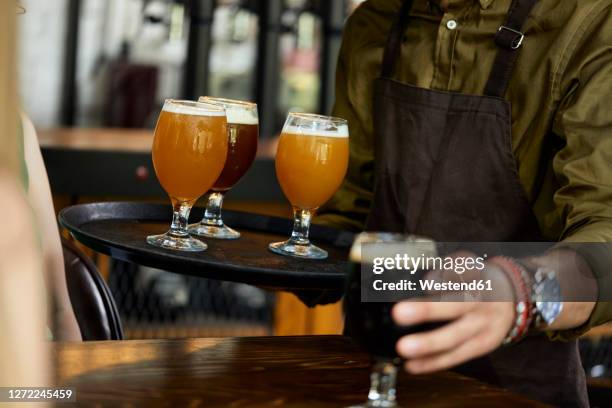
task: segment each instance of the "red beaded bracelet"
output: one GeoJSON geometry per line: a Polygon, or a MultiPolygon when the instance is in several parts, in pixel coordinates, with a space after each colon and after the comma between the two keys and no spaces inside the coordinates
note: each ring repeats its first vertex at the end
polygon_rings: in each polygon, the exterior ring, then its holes
{"type": "Polygon", "coordinates": [[[529,275],[522,265],[510,258],[501,256],[495,256],[488,261],[498,266],[505,272],[511,281],[513,286],[516,298],[516,304],[515,308],[516,318],[512,327],[503,342],[503,344],[508,344],[516,342],[526,335],[533,319],[533,311],[531,297],[531,288],[529,275]]]}

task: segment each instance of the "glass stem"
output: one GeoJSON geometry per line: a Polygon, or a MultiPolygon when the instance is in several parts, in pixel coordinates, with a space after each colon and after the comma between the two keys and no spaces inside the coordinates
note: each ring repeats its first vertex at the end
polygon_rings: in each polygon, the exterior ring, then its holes
{"type": "Polygon", "coordinates": [[[222,218],[222,206],[224,198],[224,194],[219,192],[212,192],[208,197],[207,205],[205,211],[204,217],[202,223],[209,226],[213,226],[222,227],[224,224],[222,218]]]}
{"type": "Polygon", "coordinates": [[[173,217],[169,235],[179,238],[184,238],[189,236],[187,231],[187,227],[189,215],[193,202],[189,202],[172,200],[173,204],[173,217]]]}
{"type": "Polygon", "coordinates": [[[309,236],[309,230],[314,211],[310,210],[305,210],[294,207],[293,209],[294,215],[294,226],[290,240],[292,244],[303,245],[310,245],[309,236]]]}
{"type": "Polygon", "coordinates": [[[371,376],[371,384],[368,397],[368,407],[385,407],[390,408],[397,407],[396,398],[396,385],[398,369],[392,360],[379,360],[375,362],[371,376]]]}

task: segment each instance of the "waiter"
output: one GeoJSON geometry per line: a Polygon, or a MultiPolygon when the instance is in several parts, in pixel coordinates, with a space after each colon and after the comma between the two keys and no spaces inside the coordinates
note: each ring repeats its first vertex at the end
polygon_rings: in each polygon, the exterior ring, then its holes
{"type": "MultiPolygon", "coordinates": [[[[350,121],[351,159],[346,181],[324,212],[325,221],[345,228],[413,233],[446,242],[475,241],[612,242],[612,0],[370,0],[361,5],[347,21],[338,67],[335,114],[350,121]]],[[[398,353],[407,359],[405,367],[413,375],[458,367],[460,371],[558,406],[589,406],[575,337],[612,318],[612,309],[602,300],[610,293],[603,283],[611,267],[584,248],[578,251],[569,246],[531,259],[500,258],[488,265],[505,272],[517,302],[447,303],[399,303],[392,311],[397,324],[413,324],[428,321],[450,321],[437,330],[406,336],[397,343],[398,353]],[[516,307],[530,303],[536,290],[560,294],[544,308],[516,307]],[[581,289],[584,302],[563,301],[571,287],[581,289]]]]}

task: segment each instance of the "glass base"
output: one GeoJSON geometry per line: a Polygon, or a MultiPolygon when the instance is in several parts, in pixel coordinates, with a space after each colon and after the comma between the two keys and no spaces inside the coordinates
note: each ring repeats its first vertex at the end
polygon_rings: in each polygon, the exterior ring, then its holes
{"type": "Polygon", "coordinates": [[[184,237],[179,237],[166,233],[165,234],[148,236],[146,240],[148,244],[158,247],[171,250],[190,252],[199,252],[207,250],[207,244],[188,235],[184,237]]]}
{"type": "Polygon", "coordinates": [[[362,404],[354,405],[347,407],[348,408],[402,408],[394,402],[384,401],[368,401],[362,404]]]}
{"type": "Polygon", "coordinates": [[[269,250],[277,254],[299,258],[314,259],[326,259],[328,256],[328,252],[311,244],[298,244],[290,240],[286,240],[288,241],[273,243],[269,244],[269,250]]]}
{"type": "Polygon", "coordinates": [[[237,231],[225,225],[218,226],[208,225],[201,223],[197,223],[190,226],[188,230],[190,234],[209,238],[229,240],[234,240],[240,238],[241,234],[237,231]]]}
{"type": "Polygon", "coordinates": [[[374,364],[372,372],[370,376],[370,389],[368,393],[368,401],[362,404],[349,407],[350,408],[400,408],[397,403],[396,398],[396,386],[398,370],[398,360],[377,359],[374,364]]]}

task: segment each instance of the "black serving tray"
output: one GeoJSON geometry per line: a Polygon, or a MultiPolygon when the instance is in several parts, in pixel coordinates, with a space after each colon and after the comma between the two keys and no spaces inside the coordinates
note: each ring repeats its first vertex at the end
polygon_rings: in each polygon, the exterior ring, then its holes
{"type": "MultiPolygon", "coordinates": [[[[145,241],[146,236],[166,232],[170,224],[172,212],[170,205],[122,202],[107,202],[77,205],[61,210],[58,221],[79,241],[88,247],[117,259],[182,274],[192,275],[212,279],[238,282],[279,289],[343,289],[347,266],[348,252],[354,237],[353,233],[315,225],[311,229],[311,241],[330,252],[327,260],[307,260],[277,255],[268,250],[268,243],[288,239],[292,229],[292,220],[236,211],[224,211],[223,216],[226,224],[240,231],[243,236],[237,240],[202,239],[208,244],[208,250],[200,253],[186,253],[167,250],[148,245],[145,241]]],[[[203,208],[193,208],[189,222],[196,222],[202,218],[203,208]]]]}

